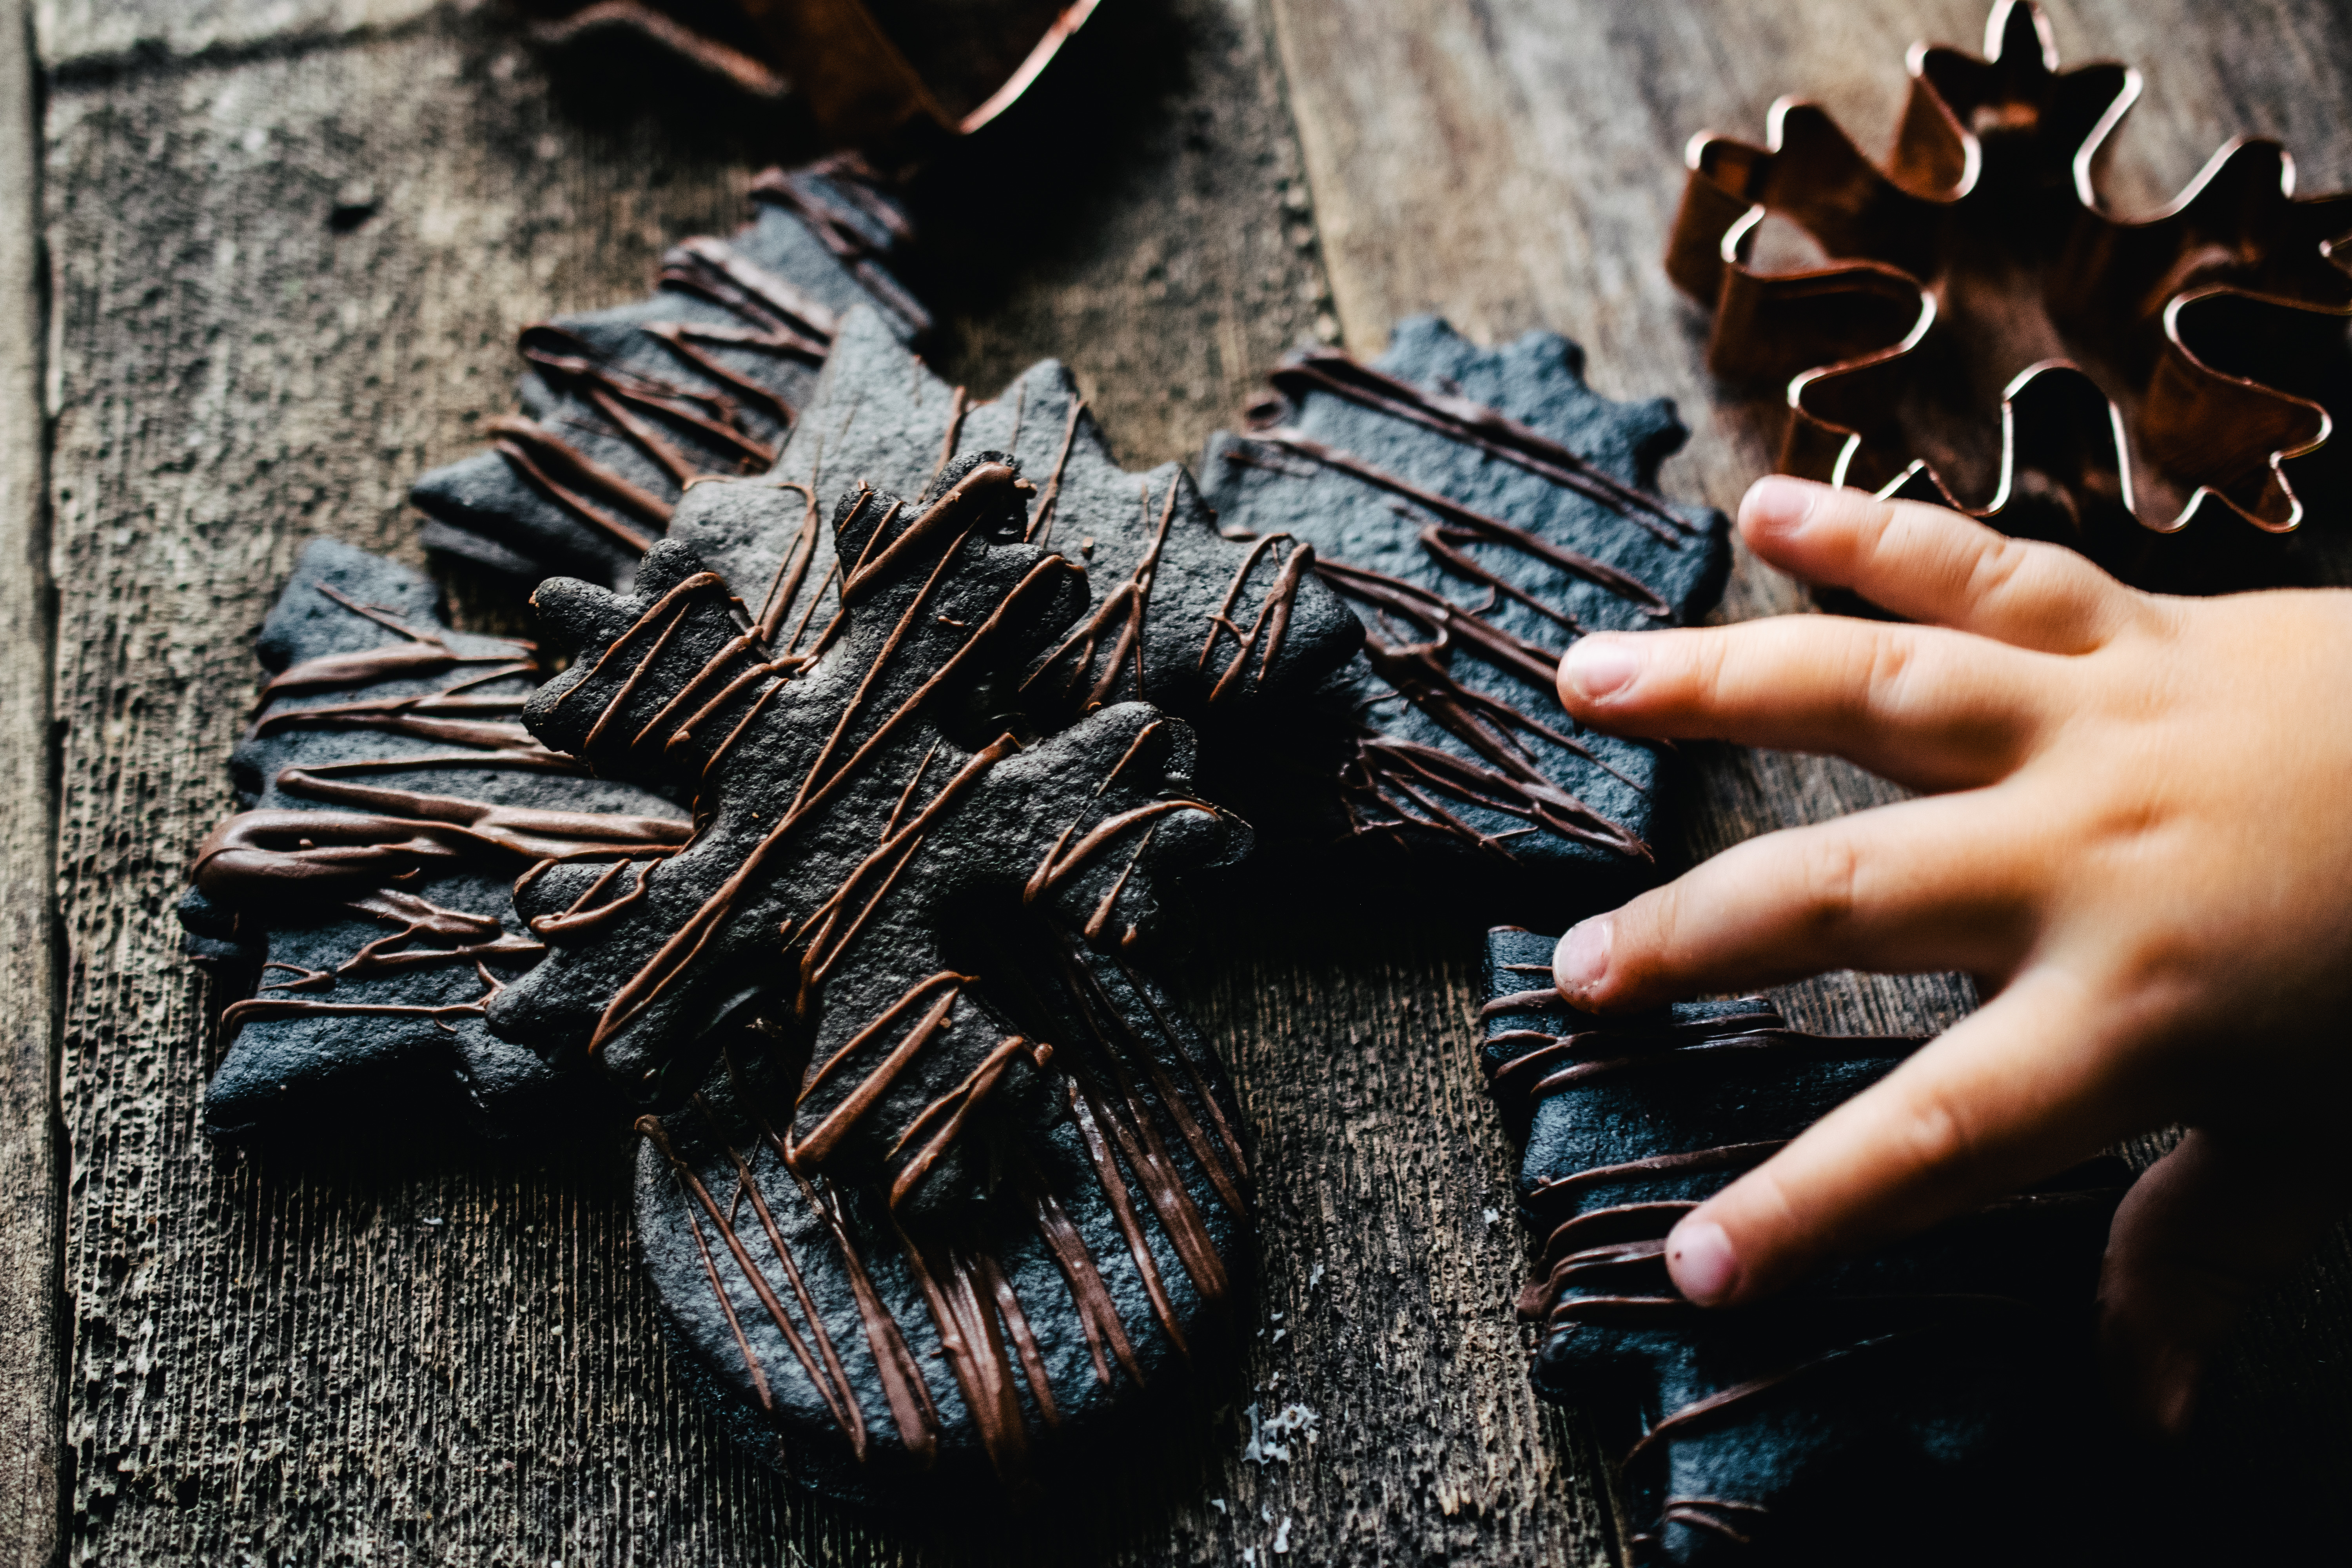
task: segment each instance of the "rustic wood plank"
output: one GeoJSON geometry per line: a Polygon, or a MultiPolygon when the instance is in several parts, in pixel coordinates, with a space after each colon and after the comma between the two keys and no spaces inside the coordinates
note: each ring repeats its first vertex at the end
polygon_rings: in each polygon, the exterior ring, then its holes
{"type": "Polygon", "coordinates": [[[716,1444],[693,1405],[666,1386],[660,1342],[627,1257],[625,1181],[609,1146],[488,1158],[433,1127],[387,1127],[360,1147],[266,1165],[215,1162],[197,1124],[208,1047],[201,987],[177,956],[172,906],[191,847],[228,803],[222,763],[254,682],[248,640],[306,534],[324,531],[378,550],[408,544],[407,481],[470,445],[474,421],[507,405],[518,320],[638,294],[667,242],[738,220],[745,166],[633,124],[589,131],[557,120],[527,58],[502,35],[460,19],[396,38],[218,64],[168,62],[65,81],[48,104],[60,390],[54,495],[66,591],[58,678],[68,710],[63,895],[71,942],[65,1100],[77,1164],[68,1275],[77,1305],[67,1443],[75,1466],[68,1531],[76,1560],[121,1562],[275,1560],[690,1561],[773,1555],[780,1513],[763,1477],[728,1462],[673,1490],[667,1482],[716,1444]],[[371,185],[380,216],[349,235],[329,227],[330,205],[355,182],[371,185]]]}
{"type": "MultiPolygon", "coordinates": [[[[1506,1313],[1518,1251],[1505,1200],[1512,1163],[1473,1068],[1475,931],[1410,922],[1294,932],[1245,911],[1213,929],[1181,987],[1228,1058],[1260,1142],[1265,1276],[1244,1369],[1117,1495],[1003,1530],[866,1518],[807,1503],[727,1447],[669,1372],[628,1247],[625,1166],[608,1142],[487,1152],[436,1126],[404,1123],[263,1160],[216,1161],[197,1126],[209,1036],[170,913],[188,850],[227,803],[224,761],[252,680],[247,637],[310,534],[413,553],[404,485],[507,405],[512,328],[537,314],[635,296],[667,241],[736,221],[749,150],[616,114],[587,123],[565,110],[495,13],[375,0],[100,7],[44,0],[54,81],[47,123],[59,417],[50,474],[60,569],[61,903],[72,952],[63,996],[72,1342],[67,1385],[68,1553],[87,1562],[1202,1563],[1324,1562],[1601,1562],[1613,1538],[1598,1461],[1574,1423],[1528,1395],[1526,1333],[1506,1313]],[[1316,1442],[1286,1463],[1244,1464],[1244,1411],[1297,1401],[1322,1416],[1316,1442]],[[325,222],[339,195],[365,185],[380,214],[340,237],[325,222]]],[[[1669,483],[1727,505],[1766,455],[1757,408],[1706,384],[1697,364],[1705,327],[1655,272],[1685,135],[1705,123],[1753,132],[1778,91],[1818,90],[1864,132],[1889,124],[1911,33],[1975,38],[1974,5],[1617,7],[1528,0],[1271,0],[1281,79],[1255,0],[1176,0],[1130,17],[1112,69],[1071,89],[1061,131],[1026,129],[937,173],[929,207],[961,243],[927,287],[943,309],[940,368],[982,393],[1042,353],[1068,358],[1129,463],[1191,454],[1283,345],[1318,331],[1373,349],[1391,315],[1434,305],[1485,337],[1548,323],[1585,340],[1604,391],[1675,394],[1699,434],[1669,483]]],[[[2314,5],[2265,0],[2263,56],[2225,49],[2225,22],[2112,1],[2059,11],[2062,46],[2209,67],[2225,94],[2160,69],[2126,137],[2134,195],[2166,189],[2237,124],[2286,133],[2319,185],[2346,100],[2345,31],[2314,5]]],[[[2281,1419],[2341,1466],[2346,1261],[2334,1254],[2249,1341],[2242,1434],[2281,1419]]],[[[1885,797],[1882,786],[1822,761],[1704,749],[1683,787],[1686,855],[1885,797]]],[[[1936,978],[1807,987],[1793,1005],[1834,1027],[1946,1024],[1970,1003],[1963,984],[1936,978]]],[[[1796,607],[1790,586],[1744,565],[1732,613],[1796,607]]]]}
{"type": "MultiPolygon", "coordinates": [[[[48,115],[62,388],[54,489],[67,584],[60,682],[78,723],[67,744],[63,889],[72,943],[65,1097],[79,1174],[72,1192],[71,1554],[106,1563],[381,1558],[502,1562],[1234,1561],[1244,1549],[1364,1562],[1411,1551],[1476,1563],[1594,1556],[1604,1502],[1566,1426],[1528,1395],[1522,1332],[1502,1310],[1516,1244],[1494,1208],[1509,1168],[1472,1070],[1475,932],[1392,934],[1351,956],[1244,927],[1211,943],[1191,987],[1244,1085],[1266,1152],[1267,1270],[1247,1366],[1171,1456],[1143,1454],[1133,1492],[1055,1518],[1052,1538],[873,1522],[807,1504],[730,1449],[675,1385],[628,1248],[625,1168],[611,1145],[487,1153],[434,1127],[395,1125],[296,1156],[217,1162],[198,1130],[206,998],[178,956],[170,909],[189,848],[227,804],[223,762],[253,678],[247,639],[308,533],[408,552],[407,479],[469,446],[473,423],[506,405],[511,329],[532,315],[638,293],[663,243],[732,220],[748,161],[643,123],[576,124],[492,20],[443,13],[425,26],[299,49],[131,59],[61,75],[48,115]],[[1241,1462],[1251,1402],[1313,1406],[1325,1423],[1289,1463],[1241,1462]],[[328,206],[355,181],[370,184],[380,215],[351,236],[329,231],[328,206]]],[[[988,263],[940,278],[944,369],[983,391],[1043,353],[1066,354],[1130,463],[1188,453],[1328,304],[1270,58],[1250,6],[1193,0],[1141,25],[1142,68],[1077,101],[1087,144],[1058,152],[1049,216],[934,202],[988,263]]],[[[999,142],[971,181],[1024,155],[999,142]]]]}
{"type": "MultiPolygon", "coordinates": [[[[1760,141],[1769,103],[1786,92],[1822,100],[1866,148],[1887,144],[1902,101],[1904,49],[1916,37],[1979,47],[1989,6],[1980,0],[1797,0],[1780,5],[1613,5],[1606,0],[1269,0],[1339,320],[1350,349],[1376,351],[1394,318],[1433,308],[1475,335],[1496,340],[1540,324],[1567,332],[1591,351],[1595,384],[1617,395],[1672,395],[1695,431],[1688,453],[1667,467],[1669,488],[1728,508],[1774,454],[1780,416],[1774,395],[1715,384],[1704,371],[1705,314],[1675,293],[1657,264],[1682,184],[1681,147],[1702,128],[1760,141]]],[[[2221,13],[2180,1],[2050,0],[2047,8],[2065,62],[2119,57],[2147,73],[2147,93],[2124,124],[2103,189],[2124,213],[2146,213],[2170,197],[2231,135],[2273,134],[2293,150],[2305,193],[2352,185],[2352,36],[2340,7],[2312,0],[2264,0],[2221,13]]],[[[2214,1380],[2189,1463],[2228,1515],[2229,1557],[2294,1561],[2326,1536],[2322,1510],[2352,1456],[2352,1239],[2340,1229],[2315,1258],[2264,1300],[2214,1380]],[[2258,1512],[2235,1500],[2258,1490],[2283,1504],[2258,1512]]],[[[1895,799],[1890,787],[1833,761],[1696,747],[1680,801],[1684,859],[1698,858],[1757,833],[1895,799]]],[[[1830,976],[1787,997],[1793,1012],[1819,1027],[1942,1027],[1974,1003],[1963,978],[1830,976]]],[[[1805,607],[1798,587],[1741,553],[1722,614],[1731,619],[1805,607]]]]}
{"type": "Polygon", "coordinates": [[[34,0],[30,8],[41,58],[52,69],[86,72],[128,65],[134,61],[206,57],[320,43],[359,33],[376,33],[420,21],[446,0],[34,0]]]}
{"type": "Polygon", "coordinates": [[[58,1544],[62,1345],[60,1152],[57,1096],[58,930],[55,886],[57,755],[52,721],[55,613],[46,492],[38,142],[29,24],[21,4],[0,5],[0,785],[12,807],[0,819],[0,1561],[32,1568],[51,1563],[58,1544]]]}

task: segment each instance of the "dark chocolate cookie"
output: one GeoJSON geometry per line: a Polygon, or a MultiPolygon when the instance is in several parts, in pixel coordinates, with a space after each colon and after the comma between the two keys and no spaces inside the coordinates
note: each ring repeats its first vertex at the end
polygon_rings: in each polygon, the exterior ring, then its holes
{"type": "Polygon", "coordinates": [[[2117,1160],[2099,1160],[1906,1242],[1824,1268],[1780,1299],[1738,1310],[1703,1310],[1679,1297],[1664,1265],[1664,1237],[1681,1215],[1888,1070],[1922,1042],[1915,1037],[1824,1037],[1793,1030],[1762,1000],[1679,1005],[1650,1016],[1602,1020],[1570,1011],[1550,984],[1553,939],[1507,927],[1490,933],[1484,1061],[1499,1110],[1527,1147],[1517,1191],[1537,1258],[1518,1310],[1541,1329],[1534,1375],[1538,1393],[1592,1413],[1623,1468],[1636,1563],[1856,1563],[2032,1561],[2072,1531],[2112,1535],[2113,1520],[2096,1506],[2104,1420],[2089,1367],[2093,1303],[2108,1224],[2129,1173],[2117,1160]]]}
{"type": "Polygon", "coordinates": [[[901,494],[917,495],[983,453],[1009,454],[1036,485],[1025,500],[1024,542],[1056,552],[1083,572],[1087,612],[999,680],[992,700],[1040,731],[1057,729],[1109,702],[1143,700],[1194,726],[1212,770],[1255,737],[1297,723],[1308,695],[1360,645],[1360,629],[1342,602],[1313,576],[1314,552],[1287,536],[1237,542],[1223,536],[1181,464],[1130,473],[1113,460],[1066,368],[1051,360],[1035,365],[993,401],[976,405],[933,375],[877,314],[854,310],[845,319],[818,389],[772,472],[761,480],[698,485],[681,503],[672,533],[740,587],[788,652],[827,625],[837,606],[837,564],[818,518],[818,499],[860,482],[901,494]]]}
{"type": "Polygon", "coordinates": [[[1667,502],[1654,493],[1657,466],[1686,438],[1669,402],[1612,403],[1584,384],[1581,350],[1555,333],[1531,333],[1499,350],[1481,351],[1433,317],[1400,324],[1388,354],[1368,367],[1330,350],[1296,353],[1273,376],[1276,395],[1253,411],[1254,433],[1214,437],[1203,459],[1204,492],[1231,537],[1284,537],[1313,547],[1317,574],[1363,616],[1367,644],[1326,692],[1327,722],[1291,742],[1280,792],[1242,786],[1230,800],[1265,832],[1391,847],[1411,856],[1386,870],[1504,888],[1558,920],[1613,900],[1653,874],[1652,833],[1664,752],[1654,744],[1577,731],[1554,695],[1553,676],[1565,646],[1586,630],[1636,629],[1691,622],[1713,605],[1728,572],[1727,521],[1714,510],[1667,502]]]}
{"type": "Polygon", "coordinates": [[[675,847],[688,833],[685,813],[653,793],[589,777],[578,764],[541,747],[517,721],[541,672],[531,645],[452,632],[436,618],[434,584],[408,569],[331,541],[313,541],[266,624],[257,650],[271,677],[231,770],[246,810],[220,824],[199,848],[181,914],[191,954],[255,996],[229,1005],[221,1022],[226,1050],[205,1096],[208,1130],[237,1138],[365,1108],[384,1090],[460,1079],[493,1127],[551,1114],[554,1078],[532,1053],[492,1037],[481,1023],[485,998],[539,958],[543,947],[511,911],[509,884],[542,856],[675,847]]]}
{"type": "Polygon", "coordinates": [[[825,1490],[868,1497],[909,1476],[1026,1489],[1048,1439],[1067,1460],[1112,1413],[1171,1389],[1231,1305],[1250,1226],[1237,1115],[1214,1059],[1136,964],[1183,934],[1172,878],[1241,857],[1247,830],[1190,794],[1191,731],[1143,702],[1115,702],[1030,745],[999,719],[1007,684],[1087,614],[1087,584],[1071,562],[1034,542],[1028,488],[1000,453],[949,465],[921,501],[853,485],[832,516],[841,618],[781,657],[761,616],[680,540],[648,552],[631,597],[559,579],[537,595],[545,626],[580,652],[525,714],[534,735],[611,777],[672,785],[693,796],[696,837],[675,854],[541,868],[516,893],[551,953],[488,1003],[495,1030],[604,1068],[641,1103],[640,1236],[684,1362],[783,1468],[825,1490]]]}
{"type": "Polygon", "coordinates": [[[518,343],[530,367],[519,386],[524,415],[491,420],[492,449],[425,475],[411,498],[429,518],[419,536],[425,547],[529,585],[555,571],[625,586],[644,551],[662,536],[683,489],[697,477],[764,472],[813,388],[842,314],[855,305],[873,308],[900,339],[927,331],[929,318],[886,268],[893,251],[910,233],[902,209],[860,162],[838,157],[800,169],[768,171],[751,183],[759,216],[730,240],[698,236],[665,257],[658,292],[647,300],[531,325],[518,343]]]}

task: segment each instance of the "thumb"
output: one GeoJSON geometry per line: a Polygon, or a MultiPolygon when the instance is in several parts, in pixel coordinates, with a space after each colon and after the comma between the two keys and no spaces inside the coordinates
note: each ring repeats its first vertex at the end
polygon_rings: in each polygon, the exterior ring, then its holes
{"type": "Polygon", "coordinates": [[[2100,1286],[2100,1353],[2109,1384],[2124,1409],[2158,1431],[2179,1436],[2189,1426],[2205,1365],[2252,1297],[2304,1255],[2343,1205],[2347,1194],[2323,1142],[2278,1128],[2221,1131],[2191,1129],[2178,1146],[2142,1174],[2123,1199],[2113,1222],[2100,1286]]]}

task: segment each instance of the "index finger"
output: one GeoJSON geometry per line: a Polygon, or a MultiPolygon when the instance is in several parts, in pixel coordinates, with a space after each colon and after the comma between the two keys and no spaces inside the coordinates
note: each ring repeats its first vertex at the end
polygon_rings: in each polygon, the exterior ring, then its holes
{"type": "Polygon", "coordinates": [[[1586,635],[1570,647],[1556,682],[1561,705],[1574,719],[1607,732],[1678,739],[1710,739],[1769,749],[1837,754],[1914,789],[1942,790],[1990,783],[2014,770],[2029,750],[2063,668],[2050,658],[1949,630],[1823,616],[1780,616],[1724,626],[1586,635]]]}

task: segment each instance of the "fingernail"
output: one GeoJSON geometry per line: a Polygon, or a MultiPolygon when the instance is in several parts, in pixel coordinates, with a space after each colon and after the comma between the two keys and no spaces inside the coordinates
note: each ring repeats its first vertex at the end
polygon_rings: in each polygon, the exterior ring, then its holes
{"type": "Polygon", "coordinates": [[[1824,487],[1782,475],[1770,475],[1756,480],[1747,491],[1740,507],[1739,521],[1743,533],[1766,532],[1784,535],[1797,531],[1811,515],[1824,487]]]}
{"type": "Polygon", "coordinates": [[[1671,1231],[1667,1244],[1667,1264],[1675,1286],[1687,1300],[1703,1306],[1718,1305],[1729,1298],[1738,1285],[1738,1265],[1727,1233],[1717,1224],[1688,1217],[1671,1231]]]}
{"type": "Polygon", "coordinates": [[[1629,639],[1588,636],[1572,645],[1562,660],[1561,683],[1588,700],[1605,698],[1631,683],[1639,671],[1643,659],[1629,639]]]}
{"type": "Polygon", "coordinates": [[[1613,933],[1612,923],[1602,916],[1580,922],[1565,934],[1555,950],[1554,974],[1557,988],[1571,1001],[1581,1001],[1606,973],[1613,933]]]}

